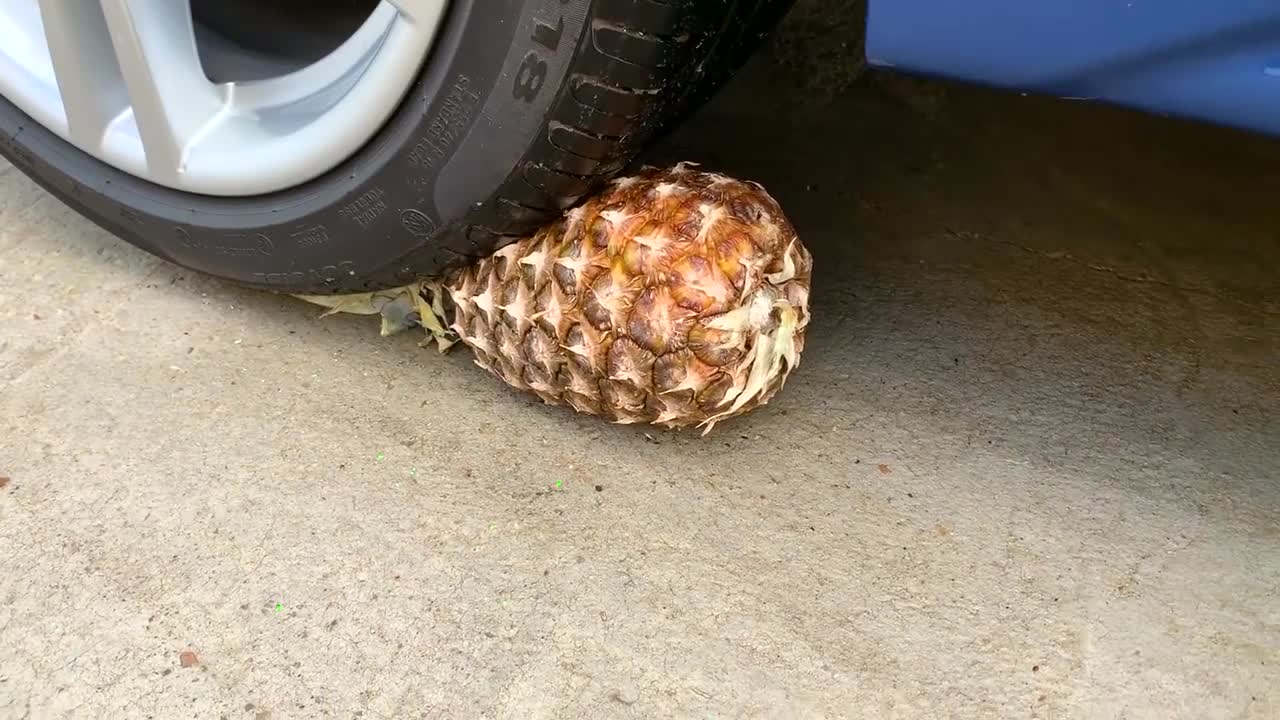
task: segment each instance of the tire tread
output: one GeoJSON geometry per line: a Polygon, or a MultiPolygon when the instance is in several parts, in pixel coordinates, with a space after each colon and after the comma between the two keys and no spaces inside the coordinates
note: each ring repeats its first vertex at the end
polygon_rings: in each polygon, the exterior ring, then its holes
{"type": "Polygon", "coordinates": [[[466,230],[481,226],[495,243],[489,250],[523,235],[538,218],[545,223],[615,176],[646,144],[680,120],[693,107],[707,98],[738,66],[793,0],[597,0],[588,19],[589,36],[576,52],[566,84],[552,106],[541,141],[535,143],[492,200],[474,209],[466,230]]]}

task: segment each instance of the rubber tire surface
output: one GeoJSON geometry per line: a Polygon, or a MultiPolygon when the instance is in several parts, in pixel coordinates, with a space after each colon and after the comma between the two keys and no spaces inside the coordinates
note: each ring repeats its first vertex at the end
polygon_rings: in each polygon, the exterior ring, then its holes
{"type": "Polygon", "coordinates": [[[240,198],[201,196],[160,187],[121,172],[76,149],[0,98],[0,154],[67,204],[112,233],[173,263],[249,286],[298,293],[343,293],[400,285],[493,250],[549,221],[612,176],[651,140],[691,111],[726,79],[792,0],[453,0],[423,69],[394,116],[360,152],[323,176],[297,187],[268,195],[240,198]]]}

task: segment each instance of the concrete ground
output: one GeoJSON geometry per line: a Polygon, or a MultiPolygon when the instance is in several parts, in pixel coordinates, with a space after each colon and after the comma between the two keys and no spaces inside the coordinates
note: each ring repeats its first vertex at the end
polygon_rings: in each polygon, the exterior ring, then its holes
{"type": "Polygon", "coordinates": [[[816,256],[815,319],[802,367],[770,406],[702,438],[582,419],[508,391],[456,353],[441,357],[407,336],[381,340],[370,318],[327,318],[299,301],[241,290],[158,261],[90,226],[9,167],[0,168],[0,566],[0,718],[391,718],[1278,718],[1280,709],[1280,141],[1083,105],[865,77],[825,99],[803,91],[800,79],[756,63],[654,156],[692,158],[765,183],[788,210],[816,256]]]}

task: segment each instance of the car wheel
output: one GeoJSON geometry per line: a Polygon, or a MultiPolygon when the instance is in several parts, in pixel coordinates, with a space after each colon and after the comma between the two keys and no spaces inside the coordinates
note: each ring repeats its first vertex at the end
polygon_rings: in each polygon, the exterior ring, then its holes
{"type": "Polygon", "coordinates": [[[339,293],[394,286],[490,251],[546,222],[613,175],[650,141],[707,97],[772,25],[791,0],[72,0],[15,0],[0,4],[0,153],[59,198],[112,233],[174,263],[243,284],[297,293],[339,293]]]}

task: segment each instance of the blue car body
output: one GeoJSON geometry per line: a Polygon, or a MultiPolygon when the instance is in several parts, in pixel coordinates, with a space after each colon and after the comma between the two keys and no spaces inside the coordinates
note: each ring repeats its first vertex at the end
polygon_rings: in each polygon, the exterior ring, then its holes
{"type": "Polygon", "coordinates": [[[1280,135],[1280,0],[869,0],[867,22],[867,59],[872,65],[1069,98],[1096,100],[1280,135]]]}

